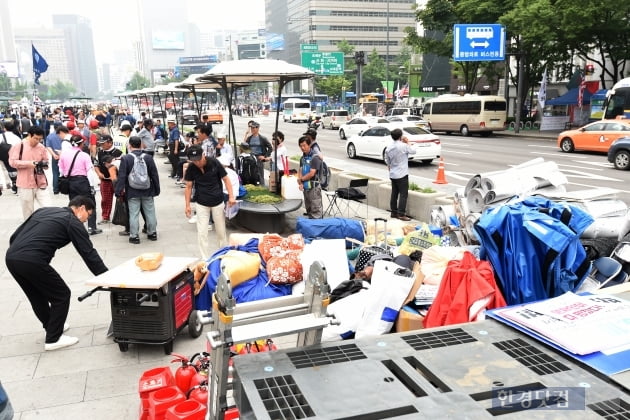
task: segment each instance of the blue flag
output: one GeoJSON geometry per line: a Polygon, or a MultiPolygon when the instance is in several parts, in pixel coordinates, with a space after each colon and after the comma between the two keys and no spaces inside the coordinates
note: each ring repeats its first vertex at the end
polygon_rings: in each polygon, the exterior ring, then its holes
{"type": "Polygon", "coordinates": [[[40,55],[32,44],[33,67],[34,77],[34,83],[39,86],[39,79],[42,73],[46,72],[48,68],[48,64],[44,58],[40,55]]]}

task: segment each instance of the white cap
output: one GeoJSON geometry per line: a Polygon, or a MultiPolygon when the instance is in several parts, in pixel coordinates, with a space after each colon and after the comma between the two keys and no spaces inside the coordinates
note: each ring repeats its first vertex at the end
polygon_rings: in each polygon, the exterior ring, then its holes
{"type": "Polygon", "coordinates": [[[220,163],[224,166],[229,166],[231,163],[230,155],[229,157],[227,154],[223,154],[217,158],[220,163]]]}

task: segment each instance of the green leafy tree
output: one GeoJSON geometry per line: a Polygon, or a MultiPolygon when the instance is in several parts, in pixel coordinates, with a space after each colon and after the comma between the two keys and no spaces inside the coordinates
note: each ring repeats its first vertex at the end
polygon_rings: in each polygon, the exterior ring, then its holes
{"type": "Polygon", "coordinates": [[[367,63],[363,68],[363,92],[382,92],[383,87],[381,82],[385,80],[385,61],[379,56],[377,51],[374,48],[367,58],[367,63]]]}
{"type": "Polygon", "coordinates": [[[40,97],[48,99],[62,100],[66,100],[72,96],[78,93],[76,89],[72,83],[57,80],[54,85],[42,85],[40,90],[42,94],[41,93],[40,97]]]}
{"type": "Polygon", "coordinates": [[[145,88],[151,86],[149,79],[143,76],[139,72],[135,72],[129,81],[125,85],[127,90],[137,90],[145,88]]]}

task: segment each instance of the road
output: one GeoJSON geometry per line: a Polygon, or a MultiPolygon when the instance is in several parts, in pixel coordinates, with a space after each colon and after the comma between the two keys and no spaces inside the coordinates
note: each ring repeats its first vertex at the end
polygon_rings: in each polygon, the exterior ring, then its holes
{"type": "MultiPolygon", "coordinates": [[[[618,190],[617,197],[630,204],[630,171],[617,171],[607,160],[605,154],[585,152],[563,153],[557,148],[555,140],[496,135],[486,138],[476,136],[468,137],[438,133],[442,142],[442,155],[445,161],[447,185],[437,185],[433,183],[436,177],[438,162],[436,161],[429,165],[413,164],[410,169],[411,179],[423,187],[432,187],[440,191],[452,192],[464,186],[473,175],[492,171],[503,170],[538,157],[557,163],[560,171],[568,177],[567,191],[573,191],[607,187],[618,190]]],[[[387,178],[387,173],[384,164],[378,161],[365,159],[350,160],[346,154],[344,141],[339,138],[337,130],[324,130],[319,128],[317,138],[329,165],[376,177],[387,178]]],[[[285,141],[291,157],[300,153],[297,143],[298,139],[306,129],[306,123],[284,123],[280,117],[278,129],[285,134],[285,141]]],[[[270,137],[275,125],[275,116],[255,117],[261,123],[261,133],[270,137]]],[[[242,138],[248,118],[234,117],[238,140],[242,138]]]]}

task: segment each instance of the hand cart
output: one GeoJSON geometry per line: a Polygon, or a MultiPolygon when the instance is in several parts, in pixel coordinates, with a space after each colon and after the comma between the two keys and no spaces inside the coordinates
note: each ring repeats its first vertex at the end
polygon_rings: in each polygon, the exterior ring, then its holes
{"type": "Polygon", "coordinates": [[[110,328],[113,332],[114,341],[118,343],[120,351],[124,352],[128,350],[129,344],[142,344],[163,345],[166,354],[171,354],[173,347],[173,341],[178,333],[187,325],[190,336],[194,338],[201,336],[203,326],[194,307],[193,273],[190,268],[197,260],[193,258],[179,257],[164,257],[162,264],[158,269],[151,271],[143,271],[135,265],[135,258],[128,261],[86,282],[87,286],[97,286],[77,299],[81,301],[100,290],[110,291],[112,323],[110,328]]]}

